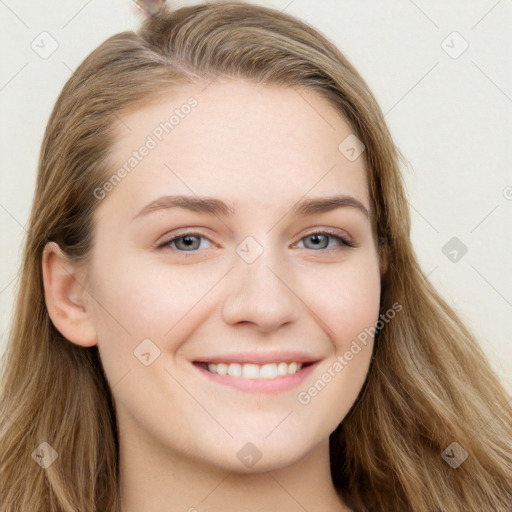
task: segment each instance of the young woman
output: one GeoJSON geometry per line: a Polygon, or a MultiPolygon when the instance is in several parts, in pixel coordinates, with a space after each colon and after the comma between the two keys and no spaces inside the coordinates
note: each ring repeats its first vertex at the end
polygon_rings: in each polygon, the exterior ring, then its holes
{"type": "Polygon", "coordinates": [[[67,82],[53,110],[43,142],[12,333],[4,360],[0,428],[0,499],[3,512],[324,511],[510,511],[512,499],[512,402],[474,338],[421,272],[409,239],[410,219],[399,168],[400,159],[376,102],[361,76],[328,40],[297,19],[267,8],[228,2],[179,9],[145,21],[139,31],[115,34],[89,55],[67,82]]]}

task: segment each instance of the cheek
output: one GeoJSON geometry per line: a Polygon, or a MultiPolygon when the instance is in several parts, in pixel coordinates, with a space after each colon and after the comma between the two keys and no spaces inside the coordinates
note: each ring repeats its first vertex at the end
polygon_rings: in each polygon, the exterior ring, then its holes
{"type": "Polygon", "coordinates": [[[298,392],[297,399],[302,408],[310,413],[323,411],[326,415],[324,427],[329,431],[334,430],[347,413],[359,394],[367,375],[373,347],[373,329],[379,317],[381,285],[377,254],[368,254],[346,265],[340,265],[336,270],[325,268],[326,276],[317,275],[315,293],[310,289],[308,305],[321,318],[332,345],[331,355],[319,367],[313,379],[298,392]]]}
{"type": "Polygon", "coordinates": [[[150,339],[163,351],[175,351],[179,342],[171,341],[186,339],[185,333],[204,320],[211,301],[215,299],[214,286],[225,272],[211,269],[201,265],[187,265],[180,268],[153,261],[147,262],[140,258],[126,256],[115,264],[104,265],[95,269],[94,276],[94,299],[92,303],[93,321],[98,333],[98,344],[106,357],[115,350],[117,365],[131,363],[132,353],[143,340],[150,339]]]}
{"type": "Polygon", "coordinates": [[[326,266],[319,272],[315,272],[315,281],[310,280],[305,295],[308,299],[307,304],[323,321],[323,325],[333,341],[335,352],[346,350],[351,341],[367,328],[374,325],[378,318],[380,303],[380,277],[378,263],[376,255],[369,254],[345,264],[326,266]]]}
{"type": "Polygon", "coordinates": [[[329,334],[332,346],[332,353],[319,366],[313,377],[297,392],[298,411],[305,415],[316,415],[322,417],[321,428],[324,435],[332,433],[349,412],[361,390],[367,376],[373,348],[373,329],[378,319],[380,300],[380,277],[377,271],[358,272],[355,267],[339,273],[337,282],[328,281],[323,288],[323,294],[317,294],[312,310],[322,312],[322,321],[329,326],[329,334]]]}

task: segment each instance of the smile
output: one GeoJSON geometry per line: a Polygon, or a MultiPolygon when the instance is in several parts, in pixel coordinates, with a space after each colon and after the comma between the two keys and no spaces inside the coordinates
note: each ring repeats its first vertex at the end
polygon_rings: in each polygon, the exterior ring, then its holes
{"type": "Polygon", "coordinates": [[[301,370],[303,364],[299,362],[293,362],[289,363],[283,362],[259,365],[250,363],[219,363],[215,364],[199,363],[202,367],[210,372],[221,376],[238,377],[246,379],[273,379],[284,376],[296,374],[301,370]]]}
{"type": "Polygon", "coordinates": [[[227,356],[219,356],[205,360],[197,360],[193,362],[193,366],[206,381],[213,385],[231,388],[239,391],[252,393],[277,394],[289,391],[301,385],[312,373],[317,366],[319,359],[314,359],[304,354],[272,354],[262,354],[253,353],[241,356],[234,354],[227,356]]]}

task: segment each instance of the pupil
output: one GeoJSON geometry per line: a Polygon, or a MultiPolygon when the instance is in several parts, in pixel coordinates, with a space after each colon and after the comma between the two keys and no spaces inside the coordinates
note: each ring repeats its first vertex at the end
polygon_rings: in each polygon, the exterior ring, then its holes
{"type": "Polygon", "coordinates": [[[317,245],[322,244],[322,237],[326,239],[326,235],[315,234],[309,236],[310,240],[311,241],[313,245],[317,245]]]}

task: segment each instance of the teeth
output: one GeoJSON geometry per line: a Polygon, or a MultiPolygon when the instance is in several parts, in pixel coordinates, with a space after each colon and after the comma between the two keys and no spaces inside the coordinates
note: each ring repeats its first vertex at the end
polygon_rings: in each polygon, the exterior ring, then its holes
{"type": "Polygon", "coordinates": [[[222,376],[239,377],[250,379],[273,379],[280,376],[293,375],[302,369],[302,363],[292,362],[293,363],[280,362],[261,365],[253,364],[243,364],[235,363],[227,364],[223,363],[213,364],[208,364],[207,369],[211,372],[222,376]]]}
{"type": "Polygon", "coordinates": [[[288,366],[286,363],[282,362],[283,363],[279,363],[277,367],[277,375],[279,376],[283,376],[288,374],[288,366]]]}
{"type": "Polygon", "coordinates": [[[261,378],[265,378],[270,379],[277,377],[277,367],[275,363],[270,363],[272,364],[267,364],[260,367],[259,373],[259,377],[261,378]]]}
{"type": "Polygon", "coordinates": [[[242,374],[242,368],[240,364],[234,363],[228,366],[227,372],[229,376],[234,377],[240,377],[242,374]]]}
{"type": "Polygon", "coordinates": [[[242,377],[248,379],[255,378],[259,378],[259,369],[258,365],[254,364],[244,364],[242,370],[242,377]]]}

